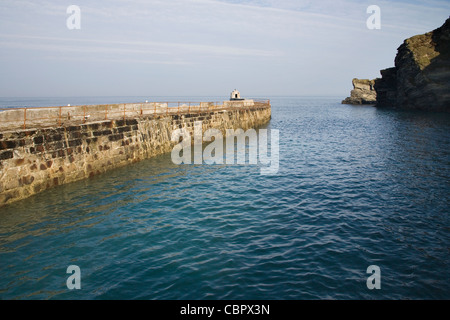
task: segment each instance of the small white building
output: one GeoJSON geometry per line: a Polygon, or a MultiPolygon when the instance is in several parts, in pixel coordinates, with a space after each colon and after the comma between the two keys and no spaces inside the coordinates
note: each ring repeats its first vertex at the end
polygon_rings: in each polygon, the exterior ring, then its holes
{"type": "Polygon", "coordinates": [[[241,99],[240,92],[236,89],[232,91],[230,97],[230,101],[242,100],[246,100],[242,98],[241,99]]]}
{"type": "Polygon", "coordinates": [[[232,91],[230,97],[230,101],[224,101],[224,106],[227,107],[246,107],[253,106],[254,104],[254,100],[250,99],[241,98],[240,92],[236,89],[232,91]]]}

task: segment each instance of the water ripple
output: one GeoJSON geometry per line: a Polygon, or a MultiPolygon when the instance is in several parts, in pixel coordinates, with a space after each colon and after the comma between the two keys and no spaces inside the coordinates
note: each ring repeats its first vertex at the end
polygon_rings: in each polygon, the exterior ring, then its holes
{"type": "Polygon", "coordinates": [[[386,111],[368,107],[359,108],[337,104],[332,99],[281,98],[273,100],[272,120],[267,128],[280,129],[280,172],[274,176],[261,176],[257,166],[228,166],[172,165],[169,155],[160,156],[86,180],[58,187],[0,209],[0,299],[375,299],[449,299],[450,287],[445,270],[449,270],[450,236],[449,222],[450,158],[450,123],[448,115],[386,111]],[[77,292],[66,289],[66,267],[71,264],[79,265],[82,271],[82,289],[77,292]],[[374,263],[382,269],[382,290],[372,291],[366,288],[366,268],[374,263]]]}

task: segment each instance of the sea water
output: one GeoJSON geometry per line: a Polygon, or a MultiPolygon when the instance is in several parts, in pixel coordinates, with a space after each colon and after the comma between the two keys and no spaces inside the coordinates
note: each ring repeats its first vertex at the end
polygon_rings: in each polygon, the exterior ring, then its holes
{"type": "MultiPolygon", "coordinates": [[[[171,160],[170,153],[123,167],[82,181],[56,187],[0,209],[0,299],[450,299],[450,233],[450,114],[385,110],[367,106],[341,105],[339,97],[272,97],[272,119],[265,129],[279,129],[279,171],[273,175],[261,175],[257,165],[175,165],[171,160]],[[81,289],[69,290],[66,284],[70,264],[80,267],[81,289]],[[369,289],[367,268],[374,264],[380,268],[380,289],[369,289]]],[[[2,99],[1,107],[10,107],[151,101],[152,97],[102,98],[80,98],[2,99]]],[[[215,101],[221,98],[175,97],[171,101],[183,100],[215,101]]]]}

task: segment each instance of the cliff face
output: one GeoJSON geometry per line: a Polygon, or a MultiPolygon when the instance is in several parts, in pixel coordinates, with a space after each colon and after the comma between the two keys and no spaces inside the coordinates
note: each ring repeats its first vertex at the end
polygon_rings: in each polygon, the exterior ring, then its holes
{"type": "Polygon", "coordinates": [[[376,92],[374,88],[375,80],[361,79],[354,78],[352,81],[353,86],[353,90],[351,91],[351,95],[342,101],[342,104],[353,104],[357,105],[366,104],[376,104],[376,92]]]}
{"type": "Polygon", "coordinates": [[[390,106],[392,107],[396,105],[397,90],[396,89],[397,85],[396,74],[397,76],[397,71],[395,67],[386,69],[380,71],[382,78],[377,78],[374,85],[376,92],[377,96],[376,101],[377,99],[377,106],[390,106]]]}
{"type": "Polygon", "coordinates": [[[395,67],[387,69],[381,71],[382,78],[375,81],[375,89],[377,93],[377,106],[382,107],[391,107],[403,109],[411,109],[450,112],[450,17],[440,28],[422,35],[417,35],[405,40],[403,44],[399,47],[395,60],[395,67]]]}

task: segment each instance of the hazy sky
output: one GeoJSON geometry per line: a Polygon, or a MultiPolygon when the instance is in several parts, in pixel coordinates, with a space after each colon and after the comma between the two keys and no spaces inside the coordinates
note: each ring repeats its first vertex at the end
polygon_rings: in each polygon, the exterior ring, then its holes
{"type": "Polygon", "coordinates": [[[0,97],[63,96],[128,96],[227,95],[236,87],[245,96],[303,95],[338,95],[344,97],[350,93],[352,78],[374,78],[379,76],[379,70],[393,66],[396,50],[405,38],[430,31],[443,24],[450,14],[450,1],[377,1],[335,0],[317,1],[289,0],[173,0],[151,1],[138,0],[60,1],[38,1],[0,0],[0,97]],[[366,27],[367,7],[374,4],[381,8],[381,30],[371,30],[366,27]],[[81,10],[81,30],[69,30],[66,25],[68,5],[78,5],[81,10]]]}

